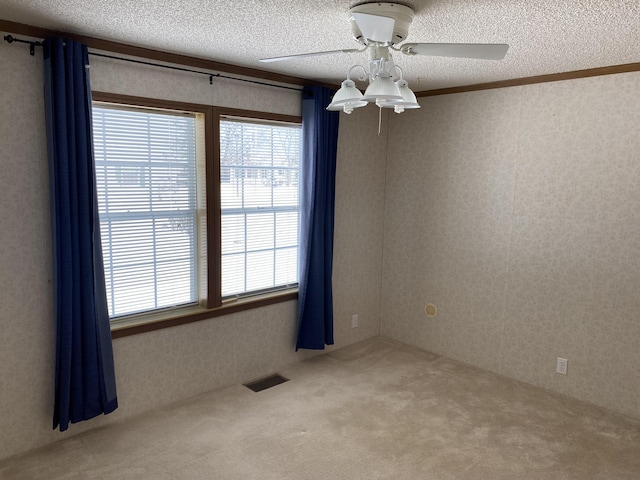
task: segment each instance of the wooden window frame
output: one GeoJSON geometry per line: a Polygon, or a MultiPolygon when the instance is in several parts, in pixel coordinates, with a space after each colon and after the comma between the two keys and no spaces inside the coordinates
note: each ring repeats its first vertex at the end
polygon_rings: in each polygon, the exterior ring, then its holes
{"type": "Polygon", "coordinates": [[[112,339],[176,326],[282,302],[298,299],[298,288],[290,289],[223,301],[221,297],[221,217],[220,194],[220,154],[219,139],[221,118],[228,116],[241,118],[301,124],[301,117],[295,116],[238,109],[125,95],[93,91],[92,96],[93,101],[110,104],[137,107],[194,112],[204,116],[204,121],[206,176],[206,227],[207,283],[206,298],[201,300],[200,305],[156,310],[123,317],[111,323],[112,339]]]}

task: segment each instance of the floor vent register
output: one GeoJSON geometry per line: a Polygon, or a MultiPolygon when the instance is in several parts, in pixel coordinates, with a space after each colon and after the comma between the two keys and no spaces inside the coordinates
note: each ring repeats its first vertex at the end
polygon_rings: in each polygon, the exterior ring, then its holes
{"type": "Polygon", "coordinates": [[[266,377],[244,384],[243,385],[255,392],[259,392],[273,387],[289,381],[290,380],[278,374],[273,374],[266,377]]]}

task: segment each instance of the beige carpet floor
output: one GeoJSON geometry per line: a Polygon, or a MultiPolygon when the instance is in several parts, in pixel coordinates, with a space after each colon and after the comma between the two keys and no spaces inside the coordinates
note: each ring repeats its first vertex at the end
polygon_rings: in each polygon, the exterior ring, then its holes
{"type": "Polygon", "coordinates": [[[384,339],[378,338],[286,367],[279,372],[291,381],[257,393],[239,385],[204,395],[114,425],[97,429],[0,463],[0,479],[191,479],[412,479],[455,480],[548,479],[603,480],[640,479],[640,424],[604,410],[384,339]]]}

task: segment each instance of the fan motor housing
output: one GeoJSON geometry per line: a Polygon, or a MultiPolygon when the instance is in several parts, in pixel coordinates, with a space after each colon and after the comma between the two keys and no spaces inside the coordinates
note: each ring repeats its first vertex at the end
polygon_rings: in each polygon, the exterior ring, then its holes
{"type": "Polygon", "coordinates": [[[397,44],[407,39],[409,27],[414,17],[414,11],[409,7],[393,3],[367,3],[355,6],[349,12],[349,20],[352,33],[354,39],[361,44],[368,45],[367,39],[364,38],[357,24],[353,18],[351,13],[360,13],[391,18],[395,21],[391,44],[397,44]]]}

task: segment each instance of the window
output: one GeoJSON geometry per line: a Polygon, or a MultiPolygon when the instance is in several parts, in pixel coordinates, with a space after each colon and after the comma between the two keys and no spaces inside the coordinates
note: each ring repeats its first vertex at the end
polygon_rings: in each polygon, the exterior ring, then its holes
{"type": "Polygon", "coordinates": [[[196,114],[173,111],[162,111],[137,108],[123,108],[97,104],[93,109],[94,148],[100,221],[109,311],[112,318],[171,306],[197,303],[197,260],[196,155],[196,114]]]}
{"type": "Polygon", "coordinates": [[[241,299],[243,308],[264,304],[264,298],[255,295],[297,287],[301,134],[300,118],[112,95],[94,92],[93,125],[98,200],[109,311],[112,320],[159,313],[168,310],[180,317],[181,307],[195,306],[223,310],[241,299]]]}
{"type": "Polygon", "coordinates": [[[269,289],[295,285],[298,279],[299,187],[301,136],[301,127],[275,123],[255,122],[240,118],[222,117],[220,123],[221,212],[222,264],[222,297],[269,289]]]}

